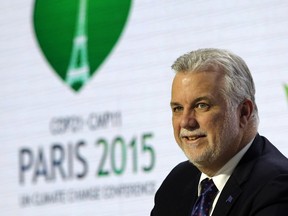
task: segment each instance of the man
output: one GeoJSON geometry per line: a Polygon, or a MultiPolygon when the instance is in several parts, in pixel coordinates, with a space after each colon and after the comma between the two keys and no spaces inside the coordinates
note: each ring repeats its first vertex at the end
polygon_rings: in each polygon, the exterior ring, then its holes
{"type": "Polygon", "coordinates": [[[238,56],[228,51],[219,49],[200,49],[179,57],[171,67],[177,72],[173,80],[171,101],[172,119],[175,139],[189,160],[176,166],[166,178],[155,195],[155,205],[150,216],[192,216],[197,215],[228,216],[281,216],[288,215],[288,160],[264,137],[257,134],[258,122],[258,114],[255,99],[255,89],[253,79],[245,62],[238,56]]]}

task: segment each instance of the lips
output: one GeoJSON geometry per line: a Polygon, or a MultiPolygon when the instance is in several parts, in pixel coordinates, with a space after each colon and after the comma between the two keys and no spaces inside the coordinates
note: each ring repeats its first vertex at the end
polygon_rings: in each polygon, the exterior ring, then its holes
{"type": "Polygon", "coordinates": [[[206,135],[202,134],[204,135],[181,135],[181,138],[184,139],[191,141],[194,141],[204,137],[206,137],[206,135]]]}
{"type": "Polygon", "coordinates": [[[196,140],[200,138],[205,137],[205,135],[201,135],[199,136],[191,136],[193,137],[190,136],[186,137],[186,139],[191,140],[196,140]]]}
{"type": "Polygon", "coordinates": [[[183,128],[181,128],[179,136],[180,139],[186,143],[189,144],[189,143],[194,144],[198,144],[198,141],[199,143],[201,139],[207,137],[207,133],[206,132],[199,129],[197,130],[191,130],[193,131],[183,128]]]}

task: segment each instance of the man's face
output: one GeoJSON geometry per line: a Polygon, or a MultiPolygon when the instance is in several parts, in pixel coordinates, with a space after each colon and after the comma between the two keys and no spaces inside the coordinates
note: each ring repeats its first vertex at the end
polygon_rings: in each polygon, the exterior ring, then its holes
{"type": "Polygon", "coordinates": [[[172,91],[171,106],[173,115],[172,119],[175,139],[190,161],[198,167],[209,167],[219,169],[232,157],[233,157],[238,150],[240,140],[239,139],[239,117],[240,115],[237,107],[231,107],[221,92],[224,87],[224,79],[223,75],[217,72],[206,72],[184,73],[179,72],[175,76],[172,87],[172,91]]]}

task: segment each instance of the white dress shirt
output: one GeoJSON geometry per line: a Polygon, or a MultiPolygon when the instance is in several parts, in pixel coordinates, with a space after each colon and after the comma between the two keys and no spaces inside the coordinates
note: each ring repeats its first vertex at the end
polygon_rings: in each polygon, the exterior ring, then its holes
{"type": "MultiPolygon", "coordinates": [[[[235,168],[241,159],[247,151],[251,145],[254,139],[250,142],[242,149],[232,158],[213,176],[212,179],[219,192],[217,194],[213,202],[212,208],[209,215],[211,216],[221,193],[225,185],[232,173],[235,168]]],[[[206,178],[210,178],[209,179],[212,177],[207,176],[206,174],[202,173],[200,179],[198,187],[198,197],[200,194],[201,187],[200,182],[206,178]]]]}

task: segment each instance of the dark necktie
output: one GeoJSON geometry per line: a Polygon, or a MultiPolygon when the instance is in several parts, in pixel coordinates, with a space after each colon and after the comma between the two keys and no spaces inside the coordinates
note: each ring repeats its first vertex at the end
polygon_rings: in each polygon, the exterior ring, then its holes
{"type": "Polygon", "coordinates": [[[201,181],[201,193],[196,202],[194,205],[191,216],[209,216],[209,213],[211,209],[213,201],[215,198],[217,194],[218,190],[214,183],[212,179],[208,180],[210,179],[207,178],[201,181]]]}

